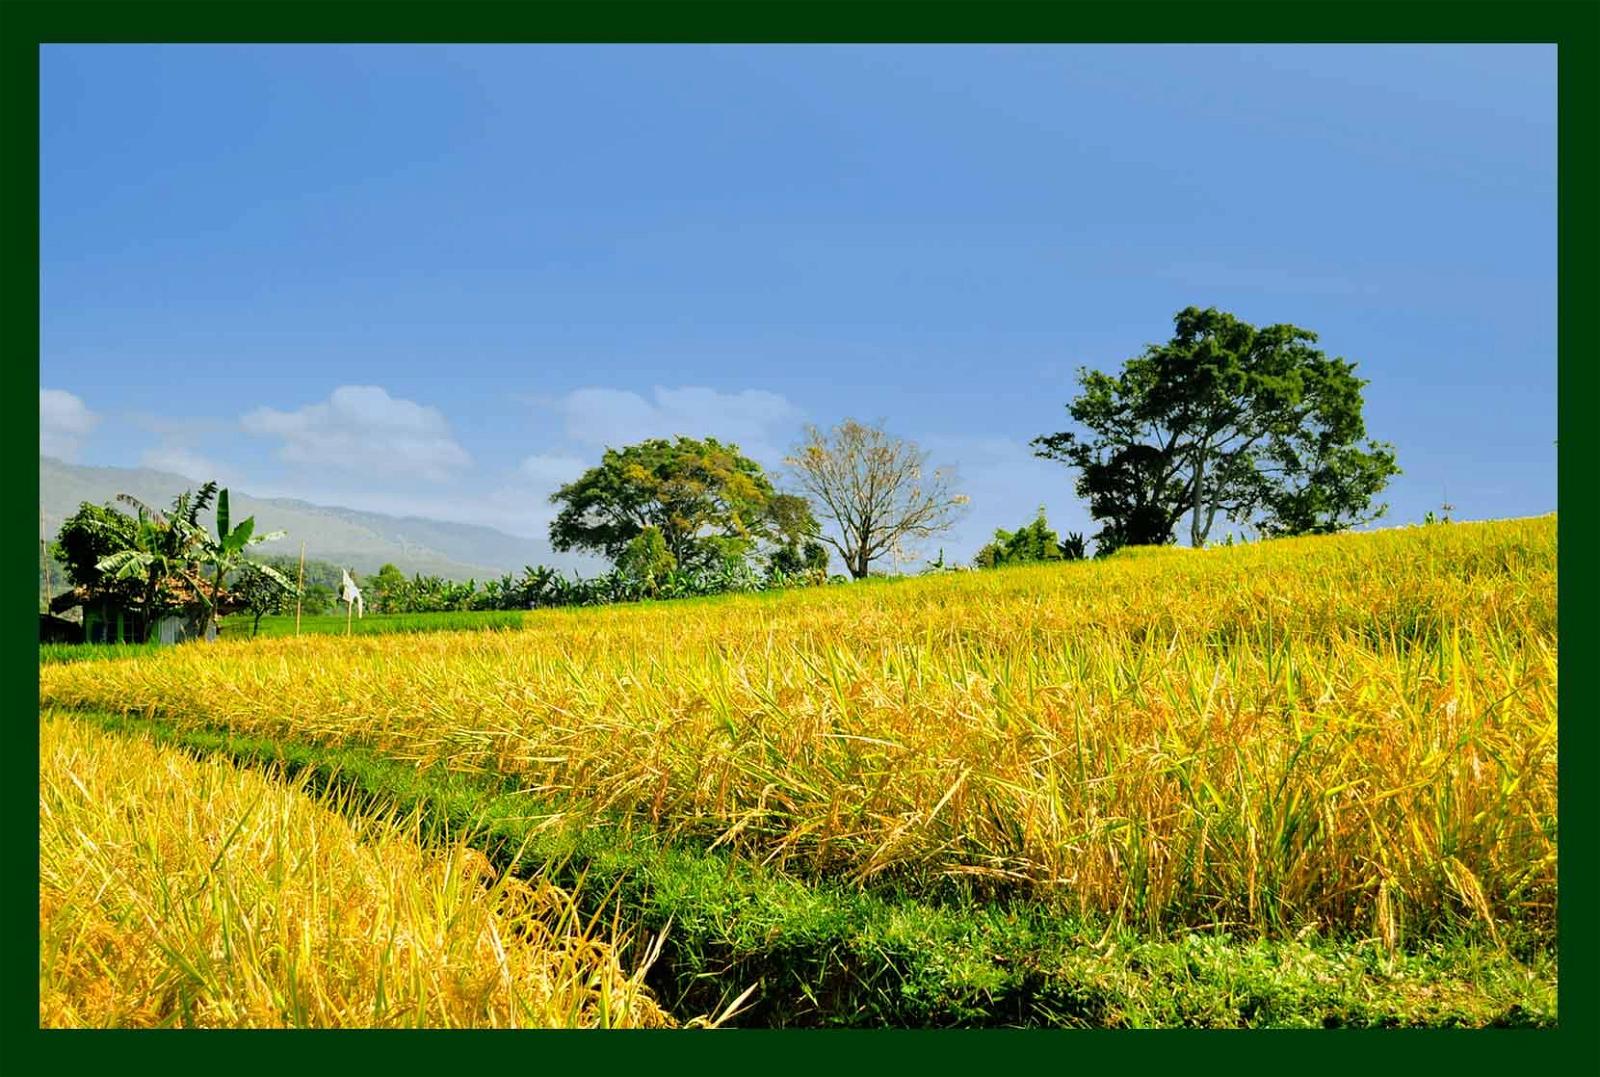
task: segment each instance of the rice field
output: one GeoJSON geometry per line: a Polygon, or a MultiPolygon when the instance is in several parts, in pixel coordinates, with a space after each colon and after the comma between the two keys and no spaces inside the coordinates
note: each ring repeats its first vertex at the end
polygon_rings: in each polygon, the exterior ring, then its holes
{"type": "MultiPolygon", "coordinates": [[[[270,615],[262,618],[257,635],[264,637],[280,637],[301,634],[342,635],[378,635],[396,633],[477,630],[513,630],[521,627],[523,614],[517,611],[472,611],[466,612],[398,613],[369,613],[362,617],[347,619],[343,613],[311,615],[303,615],[298,625],[293,614],[270,615]]],[[[248,615],[234,614],[226,619],[223,632],[227,636],[248,637],[251,633],[251,619],[248,615]]]]}
{"type": "Polygon", "coordinates": [[[1075,917],[1161,938],[1199,929],[1278,939],[1318,931],[1399,951],[1456,931],[1553,947],[1556,893],[1556,529],[1554,516],[1286,540],[1202,551],[1134,549],[1110,559],[721,600],[528,613],[521,631],[244,640],[175,648],[137,659],[40,667],[42,705],[102,710],[334,749],[358,746],[406,763],[507,778],[564,826],[649,831],[805,880],[954,900],[1026,899],[1075,917]]]}
{"type": "Polygon", "coordinates": [[[570,895],[544,881],[518,879],[491,869],[482,853],[458,843],[420,845],[414,820],[382,815],[352,818],[343,805],[311,798],[301,786],[59,718],[41,724],[40,840],[40,1026],[49,1027],[659,1027],[673,1024],[642,984],[643,968],[625,969],[618,954],[627,940],[580,915],[570,895]]]}

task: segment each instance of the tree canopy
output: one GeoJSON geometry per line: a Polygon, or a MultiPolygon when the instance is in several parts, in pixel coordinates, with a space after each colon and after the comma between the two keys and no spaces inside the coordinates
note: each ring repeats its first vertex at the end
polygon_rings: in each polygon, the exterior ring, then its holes
{"type": "Polygon", "coordinates": [[[1035,519],[1014,531],[996,530],[993,540],[980,549],[974,559],[974,564],[982,569],[1009,565],[1064,560],[1072,544],[1062,542],[1046,520],[1045,509],[1041,506],[1035,519]]]}
{"type": "Polygon", "coordinates": [[[376,575],[365,581],[365,588],[368,598],[376,612],[396,612],[403,609],[405,604],[405,593],[410,582],[397,566],[392,563],[384,563],[376,575]]]}
{"type": "Polygon", "coordinates": [[[889,435],[882,428],[847,419],[827,432],[808,426],[804,442],[786,460],[800,487],[818,503],[820,510],[834,523],[837,534],[817,536],[837,550],[853,578],[867,577],[871,562],[886,554],[904,554],[910,545],[950,528],[968,498],[954,490],[950,471],[928,468],[928,456],[913,442],[889,435]]]}
{"type": "MultiPolygon", "coordinates": [[[[599,465],[557,490],[550,500],[562,507],[550,527],[550,539],[555,550],[592,550],[617,563],[645,529],[655,528],[673,565],[690,571],[751,556],[763,541],[779,546],[803,541],[817,530],[805,500],[778,493],[758,463],[741,454],[736,445],[680,436],[674,439],[652,439],[619,449],[607,448],[599,465]]],[[[652,555],[654,565],[666,564],[662,558],[652,555]]]]}
{"type": "MultiPolygon", "coordinates": [[[[137,533],[137,520],[113,506],[82,502],[75,513],[64,520],[52,546],[52,555],[63,564],[68,581],[74,586],[93,589],[109,586],[113,583],[99,567],[99,562],[112,554],[135,545],[137,533]]],[[[131,594],[137,585],[123,583],[123,588],[131,594]]]]}
{"type": "Polygon", "coordinates": [[[252,616],[251,636],[258,634],[261,620],[264,615],[292,610],[296,587],[275,570],[258,562],[244,560],[235,567],[230,583],[231,594],[235,601],[252,616]]]}
{"type": "Polygon", "coordinates": [[[1315,349],[1316,333],[1285,323],[1256,328],[1223,311],[1190,307],[1176,314],[1174,337],[1125,362],[1118,374],[1080,370],[1081,393],[1067,406],[1071,416],[1084,430],[1043,435],[1032,442],[1037,454],[1077,469],[1076,489],[1102,527],[1095,537],[1101,554],[1124,544],[1155,545],[1173,542],[1178,524],[1188,514],[1190,543],[1203,546],[1220,516],[1274,535],[1337,531],[1378,517],[1387,507],[1372,501],[1398,470],[1392,445],[1367,439],[1362,410],[1362,386],[1352,363],[1315,349]]]}

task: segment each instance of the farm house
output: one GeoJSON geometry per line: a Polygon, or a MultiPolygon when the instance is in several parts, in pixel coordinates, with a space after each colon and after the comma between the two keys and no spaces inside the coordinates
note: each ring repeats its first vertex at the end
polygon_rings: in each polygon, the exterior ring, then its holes
{"type": "MultiPolygon", "coordinates": [[[[147,638],[145,614],[137,605],[114,593],[93,592],[81,587],[59,594],[49,603],[53,619],[71,619],[71,612],[80,611],[84,643],[143,643],[147,638]]],[[[170,644],[198,638],[213,640],[217,637],[216,625],[203,623],[205,616],[203,607],[188,589],[169,585],[169,591],[180,607],[161,612],[148,635],[151,642],[170,644]]],[[[218,617],[233,609],[225,590],[218,598],[218,617]]]]}

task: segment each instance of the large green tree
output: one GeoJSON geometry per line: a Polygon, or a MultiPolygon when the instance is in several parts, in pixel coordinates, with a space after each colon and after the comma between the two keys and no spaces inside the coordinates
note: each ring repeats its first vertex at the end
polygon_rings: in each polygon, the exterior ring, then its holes
{"type": "Polygon", "coordinates": [[[112,506],[82,502],[75,513],[63,521],[51,550],[53,556],[63,564],[68,583],[91,591],[113,587],[132,595],[137,589],[135,584],[113,580],[98,567],[100,561],[114,553],[133,547],[137,539],[138,523],[134,517],[112,506]]]}
{"type": "Polygon", "coordinates": [[[1096,537],[1100,553],[1127,544],[1167,544],[1186,515],[1191,544],[1202,546],[1220,517],[1276,535],[1337,531],[1377,517],[1387,508],[1373,500],[1398,470],[1392,445],[1368,439],[1362,414],[1364,381],[1354,375],[1355,364],[1316,349],[1317,334],[1286,323],[1257,328],[1223,311],[1190,307],[1176,314],[1174,337],[1127,361],[1116,375],[1085,369],[1080,372],[1081,393],[1067,408],[1082,430],[1044,435],[1032,441],[1037,455],[1065,463],[1078,471],[1076,488],[1103,527],[1096,537]]]}
{"type": "Polygon", "coordinates": [[[600,464],[553,493],[551,500],[562,507],[549,529],[555,550],[592,550],[616,562],[646,528],[655,528],[675,566],[690,570],[752,555],[763,541],[780,546],[815,534],[816,524],[803,500],[778,494],[758,463],[741,454],[736,445],[681,436],[674,439],[653,439],[619,449],[607,448],[600,464]]]}

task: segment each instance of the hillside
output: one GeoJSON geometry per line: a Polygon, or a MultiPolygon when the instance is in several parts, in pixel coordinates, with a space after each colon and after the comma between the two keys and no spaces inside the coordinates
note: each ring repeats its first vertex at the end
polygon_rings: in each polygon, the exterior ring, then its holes
{"type": "MultiPolygon", "coordinates": [[[[484,579],[519,570],[524,564],[554,561],[546,543],[484,527],[413,517],[399,517],[333,506],[314,505],[300,500],[256,498],[238,489],[230,490],[234,519],[255,515],[259,530],[286,530],[287,539],[258,547],[263,552],[298,553],[300,541],[305,541],[307,557],[338,563],[360,573],[374,572],[387,561],[407,572],[437,575],[456,580],[484,579]]],[[[84,501],[103,503],[125,492],[155,505],[165,505],[180,491],[198,484],[179,475],[148,469],[83,467],[40,456],[40,503],[48,536],[53,537],[63,520],[84,501]]]]}

